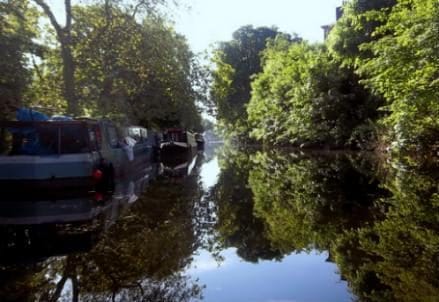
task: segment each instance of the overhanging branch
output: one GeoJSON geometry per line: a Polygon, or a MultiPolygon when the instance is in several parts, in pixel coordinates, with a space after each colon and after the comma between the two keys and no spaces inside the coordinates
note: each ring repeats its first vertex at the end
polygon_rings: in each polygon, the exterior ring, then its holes
{"type": "MultiPolygon", "coordinates": [[[[47,16],[49,18],[50,22],[56,31],[59,39],[62,39],[63,33],[62,27],[60,26],[55,17],[52,11],[47,3],[43,0],[34,0],[35,3],[42,8],[44,12],[47,16]]],[[[67,3],[68,0],[66,0],[67,3]]]]}

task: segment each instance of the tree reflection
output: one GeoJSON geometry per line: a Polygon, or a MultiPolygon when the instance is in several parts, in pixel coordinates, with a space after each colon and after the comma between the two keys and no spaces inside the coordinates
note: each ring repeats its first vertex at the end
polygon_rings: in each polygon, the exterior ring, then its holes
{"type": "Polygon", "coordinates": [[[184,270],[191,261],[193,253],[200,245],[197,235],[198,226],[194,217],[201,194],[198,175],[194,173],[178,182],[167,178],[161,179],[151,186],[136,203],[132,205],[116,223],[87,251],[72,252],[66,256],[52,257],[42,262],[14,267],[10,265],[5,266],[0,276],[3,281],[0,290],[0,295],[18,301],[56,301],[60,300],[83,301],[190,301],[200,298],[202,288],[197,282],[184,275],[184,270]]]}
{"type": "Polygon", "coordinates": [[[237,150],[226,149],[219,156],[219,160],[221,167],[221,172],[216,185],[210,190],[210,198],[216,205],[217,218],[216,227],[217,237],[214,242],[219,245],[218,249],[233,247],[237,248],[238,255],[247,261],[256,262],[261,259],[280,259],[282,256],[278,249],[272,247],[271,242],[266,237],[265,226],[264,222],[253,214],[254,210],[254,205],[252,197],[252,192],[248,185],[248,177],[251,166],[249,155],[237,150]]]}
{"type": "Polygon", "coordinates": [[[255,214],[266,222],[268,229],[268,235],[273,247],[277,247],[284,253],[313,249],[328,250],[333,261],[337,263],[343,277],[347,279],[354,293],[363,301],[435,301],[439,295],[439,255],[438,174],[436,170],[422,171],[408,170],[397,165],[387,165],[375,166],[364,156],[350,157],[338,154],[331,156],[286,154],[276,153],[258,153],[252,156],[252,168],[249,174],[249,183],[254,194],[255,214]]]}
{"type": "MultiPolygon", "coordinates": [[[[359,301],[436,301],[439,294],[439,217],[438,170],[430,166],[415,170],[397,163],[386,163],[364,154],[321,153],[305,154],[294,151],[276,151],[247,153],[225,148],[218,157],[222,169],[217,182],[207,193],[203,192],[198,175],[201,157],[190,174],[184,177],[174,173],[172,178],[161,177],[105,233],[98,235],[99,227],[76,238],[61,239],[50,235],[50,228],[25,232],[27,236],[14,234],[16,247],[11,253],[28,248],[29,235],[46,248],[56,242],[67,245],[63,249],[51,248],[59,256],[45,257],[37,253],[25,264],[22,258],[14,264],[1,262],[0,271],[0,294],[2,300],[21,301],[54,301],[58,300],[107,301],[190,301],[201,298],[202,287],[184,274],[198,248],[209,248],[217,257],[224,248],[235,247],[240,258],[252,262],[268,259],[280,259],[288,254],[314,250],[328,252],[329,260],[337,264],[342,279],[346,280],[359,301]]],[[[2,233],[3,243],[8,246],[7,233],[2,233]]],[[[2,252],[3,259],[10,255],[2,252]]]]}
{"type": "Polygon", "coordinates": [[[392,196],[378,200],[377,203],[385,214],[383,219],[375,220],[363,228],[349,232],[338,242],[335,248],[341,272],[348,277],[355,293],[364,301],[436,301],[439,294],[439,221],[438,174],[436,170],[426,171],[401,169],[398,165],[386,165],[386,173],[382,178],[382,184],[391,191],[392,196]]]}
{"type": "Polygon", "coordinates": [[[252,156],[253,167],[248,179],[254,195],[255,207],[255,214],[266,222],[269,230],[268,234],[272,244],[285,253],[297,252],[311,249],[328,250],[333,241],[348,228],[356,228],[370,220],[375,214],[373,203],[376,198],[384,193],[378,186],[378,182],[369,176],[360,173],[354,169],[347,158],[341,154],[309,156],[305,155],[274,152],[270,154],[261,152],[252,156]]]}

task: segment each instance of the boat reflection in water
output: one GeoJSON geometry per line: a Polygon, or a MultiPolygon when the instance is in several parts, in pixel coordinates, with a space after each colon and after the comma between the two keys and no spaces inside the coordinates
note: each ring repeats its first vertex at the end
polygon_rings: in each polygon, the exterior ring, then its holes
{"type": "Polygon", "coordinates": [[[184,183],[174,182],[174,178],[167,176],[163,173],[163,164],[155,163],[130,172],[130,178],[121,179],[115,183],[115,189],[111,192],[66,191],[50,194],[33,194],[32,198],[21,196],[9,196],[1,195],[0,210],[0,297],[6,301],[187,301],[200,296],[201,289],[191,278],[182,274],[197,246],[192,225],[192,204],[180,200],[197,200],[194,195],[199,196],[196,172],[198,167],[191,165],[190,177],[184,177],[184,183]],[[163,192],[169,192],[169,199],[162,199],[163,192]]]}
{"type": "Polygon", "coordinates": [[[36,195],[31,197],[25,195],[3,196],[0,205],[0,225],[1,235],[0,250],[1,262],[19,262],[38,261],[44,258],[56,255],[62,255],[90,249],[100,237],[118,218],[130,204],[136,201],[138,197],[145,189],[149,182],[155,178],[158,171],[157,163],[141,170],[143,174],[137,174],[135,179],[124,179],[116,183],[114,191],[110,192],[88,191],[61,191],[36,195]]]}
{"type": "Polygon", "coordinates": [[[182,154],[179,156],[167,157],[163,157],[161,162],[163,166],[163,176],[175,179],[184,178],[191,175],[197,173],[197,169],[200,165],[203,160],[203,152],[195,152],[193,151],[182,154]]]}

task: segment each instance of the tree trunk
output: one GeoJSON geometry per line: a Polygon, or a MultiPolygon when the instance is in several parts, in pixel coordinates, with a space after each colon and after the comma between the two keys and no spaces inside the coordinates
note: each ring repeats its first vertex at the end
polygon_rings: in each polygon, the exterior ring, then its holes
{"type": "Polygon", "coordinates": [[[63,91],[64,97],[68,105],[67,110],[69,114],[76,115],[80,113],[78,101],[75,89],[75,80],[74,76],[75,70],[75,62],[72,53],[71,45],[72,43],[71,35],[72,21],[72,13],[71,0],[64,0],[66,17],[66,23],[64,27],[59,24],[48,4],[43,0],[34,0],[36,4],[42,8],[56,32],[57,38],[61,46],[61,56],[63,64],[63,80],[64,84],[63,91]]]}
{"type": "Polygon", "coordinates": [[[72,55],[70,42],[65,41],[61,43],[61,54],[63,62],[63,70],[64,92],[64,97],[66,100],[68,105],[67,110],[69,114],[76,115],[80,114],[78,101],[75,90],[75,80],[74,76],[75,70],[75,65],[74,60],[72,55]]]}

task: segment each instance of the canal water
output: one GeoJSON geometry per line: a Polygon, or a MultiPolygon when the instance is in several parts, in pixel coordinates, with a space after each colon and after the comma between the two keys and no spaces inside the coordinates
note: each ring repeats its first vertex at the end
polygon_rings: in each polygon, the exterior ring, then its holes
{"type": "Polygon", "coordinates": [[[407,164],[374,158],[371,154],[324,152],[305,153],[295,150],[243,151],[223,146],[207,146],[206,150],[182,161],[175,160],[152,165],[127,179],[117,182],[114,192],[63,192],[55,195],[37,194],[31,198],[8,196],[0,204],[0,301],[179,301],[246,302],[439,301],[439,217],[438,170],[429,166],[414,168],[407,164]]]}

